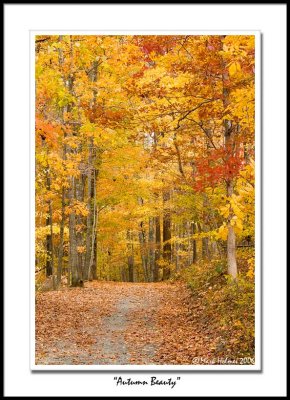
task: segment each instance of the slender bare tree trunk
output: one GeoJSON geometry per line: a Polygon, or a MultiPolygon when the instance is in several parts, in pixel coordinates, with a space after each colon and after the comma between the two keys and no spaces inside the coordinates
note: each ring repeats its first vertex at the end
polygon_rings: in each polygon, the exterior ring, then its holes
{"type": "MultiPolygon", "coordinates": [[[[80,223],[80,218],[76,214],[72,207],[69,214],[69,267],[70,271],[71,279],[67,279],[72,286],[79,286],[80,282],[81,274],[80,274],[82,266],[80,263],[82,263],[82,259],[79,255],[77,249],[78,245],[82,244],[82,239],[80,233],[78,233],[76,228],[77,222],[80,223]]],[[[75,177],[71,176],[70,178],[69,201],[69,206],[74,207],[75,200],[82,197],[80,183],[75,177]]],[[[68,90],[71,95],[74,95],[74,82],[73,59],[73,45],[72,36],[70,36],[70,64],[69,75],[67,81],[68,90]]],[[[69,114],[72,110],[72,104],[67,104],[67,111],[69,114]]],[[[75,151],[68,145],[68,152],[72,153],[75,151]]],[[[74,136],[76,133],[74,126],[72,134],[74,136]]]]}
{"type": "Polygon", "coordinates": [[[154,279],[155,258],[155,254],[154,231],[154,225],[155,219],[151,217],[149,219],[149,231],[148,236],[149,248],[149,252],[148,257],[149,255],[150,275],[149,280],[152,282],[154,279]]]}
{"type": "MultiPolygon", "coordinates": [[[[79,282],[78,259],[77,249],[76,226],[76,216],[74,211],[71,211],[69,215],[69,244],[70,242],[69,251],[69,261],[71,276],[71,285],[73,286],[77,286],[79,282]]],[[[73,176],[71,179],[71,185],[69,195],[70,204],[73,204],[72,203],[74,199],[75,185],[75,180],[73,176]]]]}
{"type": "MultiPolygon", "coordinates": [[[[53,249],[53,233],[52,226],[53,222],[52,217],[52,203],[51,199],[49,200],[48,201],[48,213],[46,219],[46,226],[49,227],[49,233],[47,233],[46,238],[46,243],[47,257],[48,255],[46,262],[46,276],[48,277],[53,275],[54,274],[54,270],[53,249]]],[[[46,170],[47,190],[50,191],[51,189],[51,182],[49,170],[48,166],[46,170]]]]}
{"type": "MultiPolygon", "coordinates": [[[[231,219],[233,216],[232,210],[230,208],[230,212],[228,224],[227,248],[228,273],[235,279],[237,278],[237,270],[236,251],[236,238],[234,230],[234,228],[231,224],[231,219]]],[[[227,184],[227,196],[230,197],[233,195],[233,182],[231,179],[227,184]]]]}
{"type": "Polygon", "coordinates": [[[88,164],[87,171],[87,205],[88,213],[87,217],[86,238],[86,250],[85,265],[85,269],[84,278],[89,280],[90,276],[90,268],[91,254],[91,250],[93,250],[93,244],[95,244],[91,242],[93,230],[92,223],[93,217],[95,220],[95,216],[92,211],[92,168],[93,170],[92,163],[92,155],[93,139],[90,137],[89,146],[88,164]],[[92,243],[92,247],[91,244],[92,243]]]}
{"type": "MultiPolygon", "coordinates": [[[[148,273],[148,255],[146,239],[146,232],[144,228],[144,223],[142,220],[140,223],[140,228],[138,234],[140,246],[140,250],[142,265],[144,278],[145,282],[148,282],[149,278],[148,273]]],[[[143,205],[144,200],[140,197],[138,197],[138,201],[139,205],[143,205]]]]}
{"type": "MultiPolygon", "coordinates": [[[[195,263],[197,262],[197,243],[196,239],[192,239],[192,262],[195,263]]],[[[192,235],[196,234],[196,223],[194,222],[192,223],[191,224],[191,233],[192,235]]]]}
{"type": "Polygon", "coordinates": [[[155,256],[154,265],[153,280],[154,282],[158,282],[159,278],[159,267],[158,262],[160,258],[161,248],[161,236],[160,221],[160,217],[158,216],[159,217],[155,217],[155,256]]]}
{"type": "MultiPolygon", "coordinates": [[[[93,265],[95,257],[95,254],[97,250],[95,246],[96,210],[96,182],[95,159],[95,150],[93,136],[89,140],[89,144],[87,174],[87,207],[88,209],[86,233],[86,246],[85,269],[85,279],[92,279],[94,275],[96,279],[96,271],[93,270],[93,265]]],[[[93,88],[93,98],[91,102],[90,107],[91,113],[90,122],[95,122],[95,111],[97,100],[97,89],[93,88]]],[[[98,64],[95,60],[89,73],[89,78],[92,83],[97,82],[98,70],[98,64]]]]}
{"type": "Polygon", "coordinates": [[[167,262],[168,266],[165,266],[163,270],[163,280],[169,279],[170,275],[170,270],[169,265],[171,262],[171,255],[172,249],[170,241],[171,239],[171,217],[167,202],[170,200],[170,192],[164,192],[163,197],[164,206],[163,223],[163,257],[166,262],[167,262]]]}
{"type": "Polygon", "coordinates": [[[130,282],[134,282],[134,254],[133,241],[132,232],[128,231],[127,232],[127,240],[128,258],[128,281],[130,282]]]}
{"type": "MultiPolygon", "coordinates": [[[[61,206],[61,211],[60,234],[60,239],[58,256],[57,275],[57,286],[61,285],[61,278],[63,270],[63,257],[64,237],[65,215],[65,189],[66,188],[62,187],[61,206]]],[[[63,66],[64,60],[63,51],[61,47],[58,49],[59,61],[59,66],[62,73],[62,80],[66,86],[66,81],[65,77],[63,73],[63,66]]],[[[64,112],[68,109],[65,107],[61,107],[61,120],[64,125],[64,112]]],[[[64,142],[63,146],[63,150],[62,158],[64,162],[66,159],[66,145],[64,142]]],[[[63,39],[63,35],[59,35],[59,42],[61,43],[63,39]]],[[[66,138],[66,134],[64,130],[64,139],[66,138]]]]}
{"type": "Polygon", "coordinates": [[[192,241],[190,237],[191,235],[191,224],[188,220],[185,225],[185,229],[187,238],[187,250],[186,248],[187,254],[187,264],[188,266],[192,264],[192,241]]]}
{"type": "Polygon", "coordinates": [[[148,260],[146,248],[146,235],[145,231],[143,227],[143,222],[141,222],[140,225],[140,230],[138,234],[139,238],[140,246],[140,250],[142,263],[144,278],[145,282],[147,282],[149,281],[148,272],[148,260]]]}
{"type": "MultiPolygon", "coordinates": [[[[91,270],[92,279],[94,280],[98,279],[97,273],[98,263],[98,227],[99,215],[99,211],[97,207],[96,200],[96,194],[95,197],[95,201],[94,203],[96,208],[95,209],[95,219],[94,236],[93,241],[94,239],[93,247],[94,257],[91,265],[92,271],[91,270]]],[[[94,186],[94,187],[96,191],[96,186],[94,186]]],[[[95,173],[97,174],[97,170],[95,173]]]]}
{"type": "Polygon", "coordinates": [[[91,237],[91,247],[89,263],[88,270],[88,278],[89,280],[96,279],[96,268],[95,260],[97,252],[96,245],[95,247],[96,237],[96,232],[98,220],[98,214],[96,204],[96,172],[94,169],[93,190],[93,202],[94,200],[93,209],[93,221],[91,237]],[[94,264],[95,268],[93,269],[94,264]]]}
{"type": "MultiPolygon", "coordinates": [[[[238,272],[237,270],[236,249],[236,240],[234,228],[231,224],[231,220],[233,216],[233,212],[231,208],[227,226],[228,227],[227,246],[227,256],[228,272],[235,280],[238,272]]],[[[235,148],[235,143],[233,123],[232,121],[225,119],[224,122],[224,134],[225,146],[228,156],[229,156],[234,152],[235,148]]],[[[222,76],[223,88],[223,104],[225,111],[228,106],[230,102],[229,95],[230,95],[230,91],[226,84],[229,80],[229,76],[226,70],[226,65],[223,59],[222,62],[223,72],[222,76]]],[[[233,178],[228,177],[226,183],[227,195],[230,199],[232,197],[234,189],[234,185],[233,178]]],[[[223,45],[220,47],[223,48],[223,45]]]]}
{"type": "Polygon", "coordinates": [[[177,240],[175,240],[175,270],[178,271],[180,270],[180,254],[179,256],[180,245],[179,241],[178,241],[180,237],[180,226],[176,224],[175,227],[175,236],[177,240]]]}
{"type": "Polygon", "coordinates": [[[61,214],[60,231],[60,235],[59,252],[58,256],[57,275],[57,286],[59,286],[61,282],[61,279],[63,267],[63,256],[64,236],[64,229],[65,209],[65,191],[63,187],[62,189],[61,208],[61,214]]]}
{"type": "MultiPolygon", "coordinates": [[[[77,215],[75,216],[76,222],[76,231],[75,236],[76,234],[77,249],[83,247],[84,243],[84,239],[81,226],[82,228],[84,217],[81,215],[77,215]]],[[[84,178],[82,174],[79,179],[75,179],[75,183],[76,187],[75,191],[76,195],[76,200],[82,202],[84,201],[84,178]]],[[[78,274],[79,280],[83,280],[85,279],[84,262],[84,253],[77,250],[77,258],[78,274]]]]}

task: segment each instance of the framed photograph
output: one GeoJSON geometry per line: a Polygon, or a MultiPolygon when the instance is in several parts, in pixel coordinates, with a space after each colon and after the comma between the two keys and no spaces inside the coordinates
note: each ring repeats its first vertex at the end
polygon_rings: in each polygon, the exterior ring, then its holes
{"type": "Polygon", "coordinates": [[[199,397],[284,396],[286,392],[286,35],[286,6],[281,4],[12,4],[4,3],[4,176],[5,180],[4,325],[4,396],[53,397],[165,397],[199,397]]]}

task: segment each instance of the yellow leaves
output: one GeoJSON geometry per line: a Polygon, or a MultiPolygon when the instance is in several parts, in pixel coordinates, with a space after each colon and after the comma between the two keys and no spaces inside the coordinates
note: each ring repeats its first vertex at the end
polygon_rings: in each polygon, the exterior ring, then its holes
{"type": "Polygon", "coordinates": [[[61,186],[60,188],[60,185],[54,182],[51,184],[51,189],[56,191],[60,190],[61,186]]]}
{"type": "Polygon", "coordinates": [[[223,121],[227,120],[231,120],[232,119],[232,115],[229,113],[227,113],[223,115],[222,120],[223,121]]]}
{"type": "Polygon", "coordinates": [[[145,74],[143,79],[140,80],[140,83],[153,83],[151,82],[161,78],[161,77],[166,76],[166,69],[163,67],[160,66],[152,69],[148,69],[145,74]]]}
{"type": "Polygon", "coordinates": [[[235,229],[236,233],[241,233],[243,229],[243,227],[242,220],[240,219],[235,215],[231,218],[230,222],[231,226],[233,226],[235,229]]]}
{"type": "Polygon", "coordinates": [[[62,185],[63,187],[64,188],[68,189],[70,186],[69,182],[65,181],[65,183],[64,181],[62,185]]]}
{"type": "Polygon", "coordinates": [[[235,75],[242,70],[241,69],[240,63],[236,62],[233,62],[229,64],[229,75],[231,76],[235,75]]]}
{"type": "Polygon", "coordinates": [[[254,163],[252,159],[249,164],[248,164],[240,171],[240,175],[237,180],[235,189],[237,194],[232,197],[231,203],[233,211],[238,218],[241,223],[237,222],[237,230],[241,229],[241,224],[243,229],[243,235],[254,235],[255,223],[254,207],[255,201],[254,176],[254,163]]]}
{"type": "Polygon", "coordinates": [[[254,277],[255,262],[255,258],[253,257],[251,257],[248,261],[248,271],[246,275],[248,277],[251,279],[255,278],[254,277]]]}
{"type": "Polygon", "coordinates": [[[79,172],[76,168],[76,166],[75,162],[71,161],[69,161],[66,163],[66,167],[68,174],[72,177],[77,177],[79,176],[79,172]]]}
{"type": "Polygon", "coordinates": [[[216,238],[218,239],[227,240],[228,230],[228,228],[226,224],[227,223],[223,223],[223,225],[219,227],[218,232],[217,230],[216,238]]]}
{"type": "MultiPolygon", "coordinates": [[[[234,194],[230,197],[226,198],[227,203],[219,208],[219,212],[227,221],[230,225],[234,227],[236,233],[240,234],[243,230],[243,222],[245,216],[243,210],[243,204],[241,204],[241,197],[234,194]]],[[[218,237],[225,240],[227,236],[227,226],[225,221],[224,224],[219,228],[218,233],[218,237]]]]}
{"type": "Polygon", "coordinates": [[[75,149],[78,148],[78,143],[79,139],[73,136],[69,136],[64,139],[63,138],[64,143],[66,143],[71,149],[75,149]]]}
{"type": "Polygon", "coordinates": [[[48,165],[47,156],[46,154],[41,152],[42,153],[37,153],[36,156],[36,162],[43,167],[47,167],[48,165]]]}
{"type": "Polygon", "coordinates": [[[231,111],[233,118],[238,119],[239,123],[242,128],[247,128],[252,135],[254,134],[255,120],[255,102],[254,81],[252,80],[251,82],[247,81],[247,85],[242,85],[245,86],[241,88],[237,88],[231,92],[230,99],[231,97],[231,111]]]}
{"type": "Polygon", "coordinates": [[[64,163],[65,174],[67,177],[74,178],[78,178],[80,174],[79,166],[81,162],[82,156],[81,158],[81,154],[75,154],[69,153],[71,154],[67,154],[67,159],[64,163]]]}
{"type": "Polygon", "coordinates": [[[241,202],[241,197],[239,196],[233,195],[230,201],[231,208],[236,217],[243,221],[244,215],[244,214],[242,210],[243,208],[243,206],[241,202]]]}
{"type": "Polygon", "coordinates": [[[223,217],[228,218],[230,211],[230,204],[226,204],[225,206],[220,207],[220,213],[223,217]]]}
{"type": "Polygon", "coordinates": [[[238,217],[234,216],[230,219],[230,224],[231,226],[235,226],[236,224],[237,218],[238,217]]]}
{"type": "Polygon", "coordinates": [[[74,203],[66,207],[65,214],[68,215],[74,213],[77,215],[86,217],[88,215],[89,211],[88,211],[86,203],[75,200],[74,203]]]}
{"type": "Polygon", "coordinates": [[[95,124],[88,122],[84,124],[83,124],[80,129],[80,132],[83,136],[88,137],[93,137],[97,129],[95,125],[95,124]]]}
{"type": "Polygon", "coordinates": [[[254,181],[254,176],[255,172],[254,167],[254,161],[251,159],[249,163],[249,164],[246,165],[240,173],[240,176],[246,180],[247,180],[251,182],[251,185],[249,186],[253,187],[254,181]]]}
{"type": "Polygon", "coordinates": [[[235,184],[235,192],[232,196],[228,197],[223,196],[223,200],[227,203],[221,205],[221,199],[217,192],[213,197],[214,199],[217,195],[217,207],[220,215],[225,219],[225,223],[230,223],[234,228],[235,232],[243,238],[246,235],[253,235],[255,223],[254,218],[254,205],[255,201],[254,178],[254,163],[252,159],[240,172],[235,184]]]}
{"type": "MultiPolygon", "coordinates": [[[[47,226],[43,226],[37,227],[35,231],[37,241],[38,240],[45,240],[47,236],[51,234],[51,226],[49,225],[47,226]]],[[[52,229],[53,235],[59,235],[60,231],[60,226],[57,224],[53,224],[52,229]]],[[[69,232],[67,226],[66,228],[65,226],[64,231],[65,236],[67,236],[69,232]]]]}

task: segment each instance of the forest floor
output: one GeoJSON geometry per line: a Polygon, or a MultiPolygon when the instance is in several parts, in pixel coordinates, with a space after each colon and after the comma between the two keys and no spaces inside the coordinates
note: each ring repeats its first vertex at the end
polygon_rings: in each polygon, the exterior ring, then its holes
{"type": "Polygon", "coordinates": [[[36,302],[36,364],[43,365],[122,365],[195,364],[197,357],[210,357],[216,337],[211,336],[215,330],[208,321],[203,320],[203,309],[196,298],[196,302],[184,284],[178,283],[141,283],[101,282],[95,281],[86,283],[84,288],[66,288],[56,291],[37,293],[36,302]]]}

